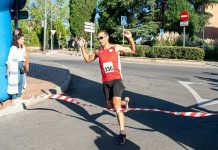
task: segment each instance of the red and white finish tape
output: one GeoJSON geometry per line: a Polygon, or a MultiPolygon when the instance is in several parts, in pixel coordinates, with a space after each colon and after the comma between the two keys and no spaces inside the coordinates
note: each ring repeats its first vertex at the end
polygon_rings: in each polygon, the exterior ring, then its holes
{"type": "MultiPolygon", "coordinates": [[[[123,109],[123,108],[118,111],[124,112],[133,111],[146,111],[155,112],[159,112],[175,115],[179,116],[196,117],[202,117],[213,116],[218,115],[217,113],[200,112],[180,112],[168,111],[159,109],[149,108],[135,108],[123,109]]],[[[73,103],[77,105],[83,106],[94,107],[98,107],[98,106],[86,104],[83,104],[77,101],[72,98],[68,97],[70,96],[58,95],[48,95],[49,100],[50,99],[63,100],[68,102],[73,103]]],[[[110,109],[110,111],[116,112],[117,110],[115,109],[110,109]]]]}
{"type": "Polygon", "coordinates": [[[73,103],[77,105],[85,106],[94,107],[98,107],[98,106],[86,104],[83,104],[77,101],[72,98],[68,97],[70,96],[58,95],[49,95],[48,98],[50,99],[63,100],[68,102],[73,103]]]}
{"type": "MultiPolygon", "coordinates": [[[[123,112],[132,111],[148,111],[155,112],[159,112],[175,115],[180,116],[195,117],[205,117],[209,116],[218,115],[214,113],[200,112],[176,112],[163,110],[159,109],[149,108],[129,108],[128,110],[124,109],[119,110],[123,112]]],[[[110,109],[111,111],[116,112],[116,109],[110,109]]]]}

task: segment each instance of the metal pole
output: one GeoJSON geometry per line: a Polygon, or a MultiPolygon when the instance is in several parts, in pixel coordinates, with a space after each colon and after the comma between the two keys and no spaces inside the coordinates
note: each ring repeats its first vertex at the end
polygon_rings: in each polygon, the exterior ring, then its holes
{"type": "MultiPolygon", "coordinates": [[[[30,17],[28,17],[28,48],[30,45],[30,17]]],[[[28,10],[30,13],[30,2],[28,5],[28,10]]]]}
{"type": "Polygon", "coordinates": [[[60,31],[59,38],[59,49],[60,51],[60,47],[61,43],[60,44],[61,40],[61,33],[60,31]]]}
{"type": "Polygon", "coordinates": [[[92,53],[92,32],[93,28],[92,30],[93,26],[92,24],[91,26],[91,32],[90,37],[91,35],[90,40],[90,53],[92,53]]]}
{"type": "Polygon", "coordinates": [[[186,35],[184,34],[186,34],[185,25],[183,28],[183,46],[185,46],[185,39],[186,35]]]}
{"type": "MultiPolygon", "coordinates": [[[[203,25],[203,40],[205,40],[205,29],[203,25]]],[[[203,50],[205,46],[205,45],[203,42],[203,50]]]]}
{"type": "Polygon", "coordinates": [[[53,41],[52,28],[52,0],[51,1],[51,12],[50,10],[51,14],[51,36],[50,34],[51,42],[51,50],[53,50],[53,41]]]}
{"type": "MultiPolygon", "coordinates": [[[[124,44],[124,33],[123,35],[123,46],[124,44]]],[[[123,26],[123,33],[124,31],[124,24],[123,26]]]]}
{"type": "Polygon", "coordinates": [[[19,26],[18,18],[19,12],[18,7],[19,3],[18,5],[18,0],[16,0],[15,11],[14,24],[15,22],[15,28],[16,30],[19,26]]]}
{"type": "Polygon", "coordinates": [[[43,45],[44,43],[43,47],[43,51],[47,50],[46,49],[46,37],[47,23],[47,4],[45,0],[44,16],[44,40],[43,45]]]}

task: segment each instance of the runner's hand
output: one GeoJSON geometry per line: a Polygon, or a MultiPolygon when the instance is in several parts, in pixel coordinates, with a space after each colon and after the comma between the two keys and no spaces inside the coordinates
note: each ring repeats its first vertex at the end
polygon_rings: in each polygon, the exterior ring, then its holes
{"type": "Polygon", "coordinates": [[[86,42],[84,38],[81,38],[80,42],[79,40],[79,46],[82,48],[84,48],[86,44],[86,42]]]}
{"type": "Polygon", "coordinates": [[[124,30],[123,33],[124,36],[128,38],[132,38],[132,35],[130,31],[126,30],[124,30]]]}

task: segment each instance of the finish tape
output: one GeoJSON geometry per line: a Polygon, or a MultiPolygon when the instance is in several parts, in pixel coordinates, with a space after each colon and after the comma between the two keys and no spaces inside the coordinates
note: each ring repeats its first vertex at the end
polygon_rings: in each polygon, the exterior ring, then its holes
{"type": "MultiPolygon", "coordinates": [[[[160,112],[168,114],[170,114],[178,116],[195,117],[202,117],[213,116],[218,115],[217,113],[200,112],[180,112],[168,111],[159,109],[151,108],[133,108],[125,109],[124,108],[120,109],[121,112],[136,111],[145,111],[156,112],[160,112]]],[[[70,96],[58,95],[48,95],[49,100],[50,99],[63,100],[68,102],[73,103],[77,105],[83,106],[94,107],[100,107],[98,106],[86,104],[83,104],[77,101],[72,98],[68,97],[70,96]]],[[[108,109],[111,111],[116,112],[116,109],[108,109]]]]}

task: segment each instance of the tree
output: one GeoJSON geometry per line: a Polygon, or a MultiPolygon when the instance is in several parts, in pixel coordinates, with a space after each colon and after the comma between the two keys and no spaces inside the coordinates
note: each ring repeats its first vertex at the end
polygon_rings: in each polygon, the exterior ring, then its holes
{"type": "Polygon", "coordinates": [[[83,36],[87,34],[84,31],[84,22],[89,22],[89,21],[93,22],[94,21],[94,17],[93,17],[95,13],[96,5],[96,0],[70,0],[69,4],[70,10],[70,18],[69,16],[70,28],[71,34],[74,36],[83,36]]]}
{"type": "Polygon", "coordinates": [[[99,6],[100,11],[99,14],[100,15],[99,24],[100,28],[108,30],[112,37],[114,37],[116,41],[121,41],[121,36],[122,28],[120,24],[120,16],[127,16],[128,24],[127,28],[133,31],[137,35],[148,35],[152,34],[154,35],[158,33],[160,28],[164,28],[165,30],[172,31],[182,32],[182,28],[179,26],[180,22],[180,18],[179,18],[181,11],[188,11],[190,15],[189,24],[189,28],[187,28],[187,32],[194,40],[196,36],[208,22],[209,19],[212,15],[208,13],[200,11],[200,8],[210,5],[217,2],[218,0],[183,0],[179,1],[171,0],[128,0],[124,1],[116,0],[102,0],[99,6]]]}
{"type": "Polygon", "coordinates": [[[100,17],[99,22],[100,29],[104,29],[108,31],[111,35],[113,38],[114,42],[120,42],[122,37],[121,35],[122,31],[121,20],[121,16],[127,16],[127,19],[128,25],[125,27],[129,29],[137,35],[145,35],[156,34],[157,31],[159,26],[159,22],[156,18],[158,10],[156,8],[157,4],[155,0],[128,0],[124,1],[112,0],[102,0],[99,6],[100,11],[99,14],[100,17]]]}
{"type": "Polygon", "coordinates": [[[218,0],[183,0],[178,3],[177,1],[173,0],[168,0],[167,4],[168,6],[166,12],[166,19],[167,17],[166,24],[166,29],[170,31],[177,31],[181,33],[182,32],[182,28],[179,25],[180,19],[179,21],[179,16],[181,11],[188,11],[190,16],[189,21],[189,26],[185,29],[187,29],[187,32],[192,39],[196,39],[197,35],[203,28],[208,22],[210,17],[212,16],[212,14],[202,11],[202,6],[203,8],[209,5],[213,2],[217,2],[218,4],[218,0]]]}
{"type": "Polygon", "coordinates": [[[207,7],[216,3],[218,3],[218,0],[188,0],[192,5],[194,8],[196,10],[201,12],[201,8],[203,7],[207,7]]]}
{"type": "MultiPolygon", "coordinates": [[[[46,0],[48,1],[42,0],[28,0],[25,9],[29,11],[29,19],[20,21],[20,25],[24,33],[29,35],[30,45],[35,45],[39,44],[39,40],[42,47],[43,43],[43,31],[42,22],[44,19],[44,5],[46,1],[47,5],[47,28],[48,26],[47,35],[47,40],[48,42],[51,26],[50,27],[51,22],[51,8],[52,10],[53,30],[57,30],[55,34],[59,35],[61,33],[63,38],[65,38],[67,34],[68,22],[69,11],[68,4],[69,3],[64,0],[46,0]],[[59,25],[57,27],[56,23],[57,24],[59,25]]],[[[57,44],[57,41],[53,41],[56,42],[57,44]]],[[[58,38],[54,39],[57,40],[57,39],[58,38]]]]}

